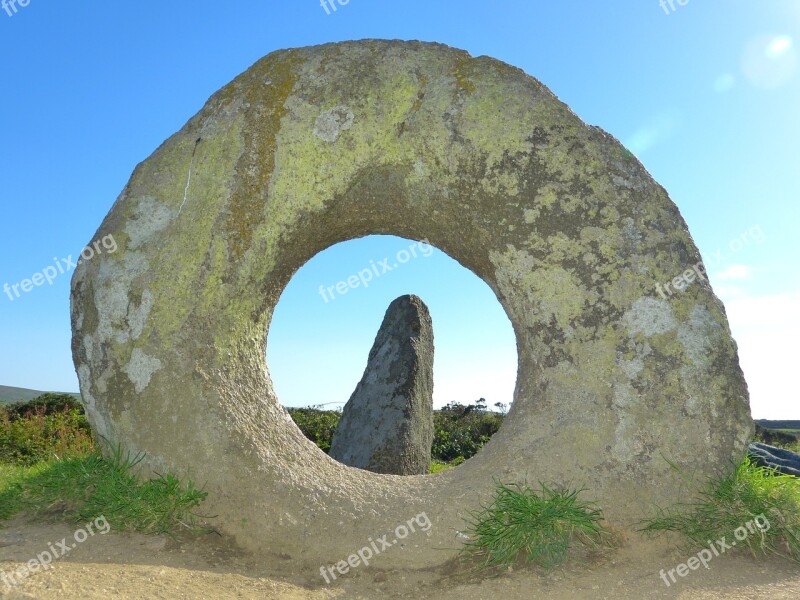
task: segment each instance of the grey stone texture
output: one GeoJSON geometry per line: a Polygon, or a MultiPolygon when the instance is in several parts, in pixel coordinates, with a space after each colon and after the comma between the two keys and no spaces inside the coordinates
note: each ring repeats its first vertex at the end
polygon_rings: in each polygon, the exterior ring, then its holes
{"type": "Polygon", "coordinates": [[[333,438],[329,456],[347,465],[378,473],[405,475],[427,474],[429,470],[433,437],[433,377],[434,345],[432,323],[427,306],[416,295],[405,295],[394,300],[388,308],[369,354],[366,369],[354,392],[344,407],[342,417],[333,438]]]}
{"type": "Polygon", "coordinates": [[[603,130],[583,122],[539,81],[500,61],[432,43],[364,40],[277,51],[263,58],[210,98],[200,111],[138,166],[93,239],[112,233],[120,249],[82,263],[74,272],[71,291],[72,351],[89,420],[99,434],[133,454],[144,452],[143,473],[170,472],[203,481],[209,494],[203,512],[217,515],[216,526],[252,552],[280,552],[315,570],[347,556],[379,532],[388,532],[424,510],[434,525],[392,547],[392,567],[430,567],[448,561],[459,549],[453,532],[463,528],[463,516],[489,498],[498,478],[506,482],[530,479],[585,488],[615,528],[633,532],[654,506],[686,501],[686,491],[667,459],[701,481],[743,456],[753,429],[747,388],[722,304],[705,279],[663,298],[655,291],[701,259],[676,205],[630,152],[603,130]],[[301,434],[277,399],[265,360],[267,333],[276,303],[292,275],[314,255],[336,243],[372,234],[392,234],[430,242],[482,278],[492,289],[514,325],[519,361],[514,403],[503,426],[482,451],[459,467],[435,475],[399,477],[349,468],[327,456],[301,434]]]}

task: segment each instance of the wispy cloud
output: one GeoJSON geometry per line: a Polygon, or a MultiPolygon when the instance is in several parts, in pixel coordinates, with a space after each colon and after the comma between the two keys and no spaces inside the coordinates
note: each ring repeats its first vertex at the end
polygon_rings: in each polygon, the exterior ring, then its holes
{"type": "Polygon", "coordinates": [[[756,87],[764,89],[777,89],[788,83],[796,74],[798,61],[793,39],[788,35],[764,35],[755,37],[749,40],[744,49],[741,64],[741,69],[746,79],[756,87]]]}
{"type": "Polygon", "coordinates": [[[729,302],[746,296],[747,292],[743,289],[741,287],[729,285],[717,285],[713,285],[713,289],[716,295],[727,304],[729,302]]]}
{"type": "Polygon", "coordinates": [[[752,274],[752,270],[748,265],[736,264],[728,267],[720,272],[712,274],[713,279],[721,281],[741,281],[749,279],[752,274]]]}
{"type": "Polygon", "coordinates": [[[715,293],[720,298],[728,305],[733,301],[745,298],[752,293],[738,285],[751,279],[753,272],[752,268],[746,265],[740,264],[735,264],[729,266],[722,271],[712,272],[709,275],[715,293]]]}

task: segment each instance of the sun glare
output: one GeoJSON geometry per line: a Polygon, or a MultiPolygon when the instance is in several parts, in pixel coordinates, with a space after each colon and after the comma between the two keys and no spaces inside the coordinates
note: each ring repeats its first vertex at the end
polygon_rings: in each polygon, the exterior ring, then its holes
{"type": "Polygon", "coordinates": [[[775,59],[779,58],[791,49],[793,42],[791,37],[787,35],[780,35],[773,38],[771,42],[767,45],[766,52],[766,57],[775,59]]]}

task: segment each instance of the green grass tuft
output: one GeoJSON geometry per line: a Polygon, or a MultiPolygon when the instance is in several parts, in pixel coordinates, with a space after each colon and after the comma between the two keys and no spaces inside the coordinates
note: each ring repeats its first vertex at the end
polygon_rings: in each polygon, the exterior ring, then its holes
{"type": "Polygon", "coordinates": [[[170,474],[144,481],[134,474],[134,469],[144,456],[131,459],[118,449],[107,458],[101,454],[79,402],[71,396],[62,394],[45,394],[33,400],[0,408],[0,520],[5,520],[22,511],[36,515],[57,514],[71,522],[82,522],[104,516],[112,528],[118,530],[130,529],[149,534],[171,534],[184,529],[198,533],[206,530],[199,525],[201,517],[194,512],[208,494],[196,488],[191,480],[182,481],[170,474]]]}
{"type": "Polygon", "coordinates": [[[464,462],[464,457],[458,457],[453,460],[448,462],[435,459],[432,460],[430,466],[429,470],[429,474],[433,474],[437,473],[456,467],[464,462]]]}
{"type": "Polygon", "coordinates": [[[432,460],[430,466],[429,470],[429,474],[434,474],[453,468],[451,464],[436,460],[432,460]]]}
{"type": "Polygon", "coordinates": [[[0,521],[8,519],[22,510],[20,486],[26,477],[33,476],[37,471],[41,469],[42,465],[25,468],[17,465],[0,463],[0,521]]]}
{"type": "Polygon", "coordinates": [[[208,494],[197,489],[191,480],[182,481],[171,475],[143,481],[131,471],[142,458],[131,460],[118,451],[108,459],[96,451],[81,457],[55,459],[29,467],[6,465],[0,466],[0,519],[7,519],[17,512],[23,511],[36,515],[58,514],[70,522],[82,522],[104,516],[113,530],[133,530],[148,534],[172,534],[183,529],[198,533],[205,531],[200,524],[202,517],[193,512],[208,494]]]}
{"type": "Polygon", "coordinates": [[[683,536],[692,546],[706,547],[709,543],[725,537],[729,540],[735,540],[735,531],[763,514],[769,525],[750,531],[744,540],[737,539],[735,550],[748,550],[753,556],[776,554],[800,561],[800,480],[795,477],[779,474],[772,469],[756,466],[746,456],[731,473],[711,479],[696,501],[670,510],[659,509],[655,518],[646,522],[642,530],[651,534],[666,532],[675,532],[683,536]]]}
{"type": "Polygon", "coordinates": [[[527,483],[506,485],[498,482],[492,503],[478,512],[472,512],[466,533],[469,538],[462,550],[462,557],[477,560],[479,566],[485,569],[497,569],[511,566],[522,559],[551,570],[564,561],[574,540],[592,547],[608,539],[608,531],[601,525],[602,513],[594,504],[578,499],[580,490],[554,489],[542,484],[539,492],[530,488],[527,483]]]}

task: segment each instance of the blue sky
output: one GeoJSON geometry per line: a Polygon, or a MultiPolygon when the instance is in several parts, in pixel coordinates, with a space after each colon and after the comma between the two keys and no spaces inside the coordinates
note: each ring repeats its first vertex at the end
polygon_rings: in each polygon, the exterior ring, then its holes
{"type": "MultiPolygon", "coordinates": [[[[32,0],[0,12],[0,77],[4,100],[0,116],[0,200],[2,204],[0,285],[18,283],[80,251],[89,241],[135,167],[198,111],[211,94],[264,55],[276,49],[367,37],[433,40],[505,60],[543,81],[586,122],[602,127],[624,142],[668,191],[681,210],[706,261],[713,262],[711,281],[726,307],[750,389],[755,417],[800,419],[800,405],[793,376],[800,336],[800,202],[800,4],[794,0],[696,0],[659,6],[659,0],[462,2],[353,0],[327,15],[317,0],[216,2],[60,2],[32,0]]],[[[430,305],[436,336],[436,404],[484,397],[491,402],[509,402],[516,370],[513,332],[488,287],[439,251],[409,260],[364,288],[355,289],[326,303],[317,291],[406,248],[413,242],[396,238],[367,238],[331,248],[308,263],[290,283],[277,309],[269,340],[269,366],[280,398],[289,405],[345,402],[361,375],[374,334],[391,299],[403,293],[417,293],[430,305]]],[[[41,389],[78,390],[70,355],[69,276],[61,274],[13,300],[0,292],[0,384],[41,389]]]]}

